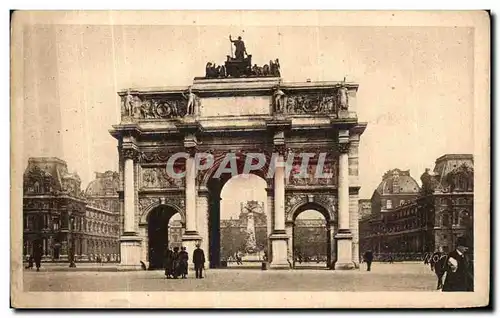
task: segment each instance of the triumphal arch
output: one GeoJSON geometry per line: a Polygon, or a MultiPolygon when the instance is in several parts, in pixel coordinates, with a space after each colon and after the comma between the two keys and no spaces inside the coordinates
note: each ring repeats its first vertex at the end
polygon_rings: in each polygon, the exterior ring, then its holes
{"type": "Polygon", "coordinates": [[[293,229],[296,215],[304,210],[313,209],[323,214],[327,222],[328,266],[333,269],[353,269],[359,264],[358,211],[358,149],[361,135],[366,127],[365,123],[358,122],[356,111],[357,84],[344,81],[320,82],[287,82],[282,79],[278,58],[263,66],[252,65],[250,56],[241,58],[241,54],[235,58],[228,56],[224,65],[218,66],[207,63],[204,77],[196,77],[189,87],[173,87],[129,89],[118,92],[121,99],[121,122],[109,131],[118,141],[120,181],[120,197],[122,209],[121,261],[120,269],[160,268],[167,243],[164,239],[168,230],[168,219],[176,213],[180,214],[182,229],[182,241],[190,255],[198,242],[204,250],[211,267],[219,267],[220,239],[220,192],[225,183],[236,173],[252,173],[266,180],[267,204],[271,218],[271,231],[268,237],[268,259],[270,268],[290,268],[293,257],[293,229]],[[320,165],[328,177],[318,177],[314,173],[320,165]]]}

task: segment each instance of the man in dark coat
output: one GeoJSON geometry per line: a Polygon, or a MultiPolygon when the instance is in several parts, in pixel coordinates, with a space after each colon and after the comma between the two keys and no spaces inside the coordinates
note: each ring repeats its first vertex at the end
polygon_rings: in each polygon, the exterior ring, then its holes
{"type": "Polygon", "coordinates": [[[448,254],[445,266],[446,276],[442,290],[443,292],[454,291],[473,291],[473,286],[474,282],[473,277],[472,267],[468,259],[467,250],[468,252],[468,245],[464,237],[459,237],[457,240],[457,248],[448,254]]]}
{"type": "Polygon", "coordinates": [[[170,247],[166,249],[165,258],[165,274],[167,279],[168,279],[172,278],[173,274],[172,267],[173,269],[173,252],[170,247]]]}
{"type": "Polygon", "coordinates": [[[42,250],[42,249],[40,245],[36,243],[33,249],[33,257],[36,267],[36,271],[40,271],[39,270],[41,266],[42,250]]]}
{"type": "Polygon", "coordinates": [[[187,278],[188,270],[188,263],[189,257],[185,247],[181,247],[181,251],[179,253],[179,273],[183,279],[187,278]]]}
{"type": "Polygon", "coordinates": [[[369,250],[364,253],[364,260],[367,264],[367,271],[371,271],[371,266],[373,259],[373,254],[371,250],[369,250]]]}
{"type": "Polygon", "coordinates": [[[177,279],[179,275],[179,249],[178,247],[174,247],[172,257],[172,275],[174,279],[177,279]]]}
{"type": "Polygon", "coordinates": [[[196,248],[193,253],[193,261],[195,269],[196,274],[196,278],[203,278],[203,271],[204,267],[205,259],[204,251],[200,248],[200,243],[196,244],[196,248]]]}

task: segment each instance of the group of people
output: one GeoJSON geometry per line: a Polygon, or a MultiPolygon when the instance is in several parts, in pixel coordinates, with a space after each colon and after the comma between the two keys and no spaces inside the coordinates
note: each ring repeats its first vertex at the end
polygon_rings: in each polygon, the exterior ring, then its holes
{"type": "MultiPolygon", "coordinates": [[[[186,279],[188,274],[188,267],[189,257],[186,247],[181,247],[179,252],[179,247],[175,247],[172,251],[171,247],[167,249],[165,257],[165,275],[167,279],[175,279],[179,278],[186,279]]],[[[203,278],[203,272],[205,260],[205,256],[203,251],[200,247],[200,244],[197,244],[193,254],[192,260],[194,264],[196,274],[196,278],[203,278]]]]}
{"type": "Polygon", "coordinates": [[[473,291],[474,285],[473,262],[470,261],[468,253],[469,245],[464,237],[458,237],[455,250],[447,254],[440,249],[436,252],[432,254],[427,254],[424,258],[424,264],[429,265],[432,271],[436,274],[437,280],[437,290],[441,289],[443,292],[460,291],[473,291]]]}
{"type": "MultiPolygon", "coordinates": [[[[474,285],[473,263],[468,256],[469,246],[465,237],[458,237],[455,250],[454,250],[449,253],[444,253],[441,248],[436,253],[427,253],[424,258],[424,264],[429,265],[431,269],[435,274],[437,278],[437,289],[444,292],[459,291],[473,291],[474,285]]],[[[363,256],[363,260],[367,265],[367,271],[371,271],[371,266],[374,258],[372,250],[367,250],[363,256]]]]}

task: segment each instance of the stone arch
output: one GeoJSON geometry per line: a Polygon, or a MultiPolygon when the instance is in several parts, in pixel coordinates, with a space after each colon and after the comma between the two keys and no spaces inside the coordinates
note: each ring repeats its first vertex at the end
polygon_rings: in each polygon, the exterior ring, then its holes
{"type": "Polygon", "coordinates": [[[148,221],[148,217],[151,212],[157,208],[161,206],[174,209],[176,212],[180,214],[181,218],[181,223],[185,224],[185,211],[182,207],[178,206],[181,204],[171,202],[163,203],[159,200],[157,202],[153,202],[146,207],[144,209],[141,215],[139,223],[140,226],[144,226],[147,225],[148,221]]]}
{"type": "Polygon", "coordinates": [[[329,197],[309,195],[297,195],[299,196],[294,196],[288,201],[289,203],[285,209],[285,219],[286,223],[294,223],[297,215],[306,210],[316,210],[324,216],[327,223],[331,223],[336,220],[335,213],[335,203],[333,197],[329,197]]]}

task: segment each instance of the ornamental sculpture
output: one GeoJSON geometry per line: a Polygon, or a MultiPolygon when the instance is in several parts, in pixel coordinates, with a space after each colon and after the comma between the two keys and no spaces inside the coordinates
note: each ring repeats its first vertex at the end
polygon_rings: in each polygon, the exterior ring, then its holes
{"type": "Polygon", "coordinates": [[[277,113],[283,113],[285,108],[285,95],[283,91],[281,90],[279,86],[275,89],[273,96],[274,106],[274,111],[277,113]]]}
{"type": "Polygon", "coordinates": [[[229,38],[231,45],[231,55],[227,55],[227,59],[224,64],[218,66],[213,62],[208,62],[206,65],[206,71],[205,78],[250,77],[281,77],[279,59],[271,60],[269,63],[262,66],[257,66],[257,64],[252,65],[252,55],[247,53],[245,44],[240,35],[235,41],[230,34],[229,38]],[[233,44],[235,48],[234,56],[233,53],[233,44]]]}
{"type": "Polygon", "coordinates": [[[122,113],[123,117],[138,119],[173,119],[195,114],[198,98],[189,87],[186,93],[182,92],[176,96],[157,96],[141,96],[143,97],[132,95],[128,92],[122,99],[122,113]]]}
{"type": "Polygon", "coordinates": [[[286,107],[286,112],[290,114],[315,114],[319,113],[330,114],[336,114],[337,112],[336,102],[334,96],[329,95],[325,95],[318,93],[314,94],[310,93],[311,94],[291,95],[287,96],[286,107]]]}

